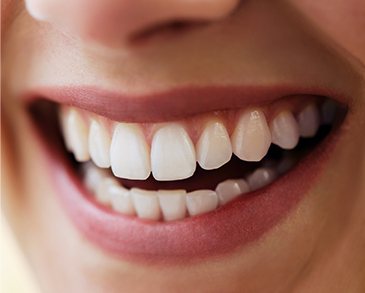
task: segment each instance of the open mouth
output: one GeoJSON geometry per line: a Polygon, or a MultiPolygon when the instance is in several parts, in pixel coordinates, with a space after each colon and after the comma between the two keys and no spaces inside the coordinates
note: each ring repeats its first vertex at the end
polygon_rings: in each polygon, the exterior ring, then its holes
{"type": "Polygon", "coordinates": [[[307,174],[315,173],[316,161],[320,161],[321,153],[328,151],[330,139],[342,123],[347,111],[346,106],[329,97],[312,95],[292,95],[259,104],[229,109],[218,109],[186,116],[175,120],[128,122],[118,121],[68,103],[61,104],[42,98],[33,100],[29,105],[31,115],[42,135],[42,140],[49,149],[57,149],[62,167],[71,179],[66,183],[76,187],[66,195],[82,198],[82,205],[89,205],[100,216],[81,215],[84,208],[71,208],[73,215],[88,220],[77,221],[92,239],[105,238],[98,241],[105,247],[123,254],[184,257],[199,256],[223,252],[230,248],[235,248],[260,236],[282,218],[307,189],[298,187],[299,182],[313,178],[307,174]],[[185,237],[186,244],[181,244],[171,238],[185,237]],[[228,220],[223,230],[222,224],[216,222],[228,220]],[[151,247],[146,247],[147,238],[152,242],[151,247]],[[231,224],[240,227],[227,228],[231,224]],[[113,227],[106,227],[111,222],[113,227]],[[139,233],[147,235],[130,235],[139,233]],[[268,217],[263,221],[260,217],[268,217]]]}

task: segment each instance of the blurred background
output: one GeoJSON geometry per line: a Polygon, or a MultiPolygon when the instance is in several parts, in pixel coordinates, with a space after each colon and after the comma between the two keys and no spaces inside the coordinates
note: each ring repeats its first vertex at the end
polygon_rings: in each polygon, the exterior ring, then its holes
{"type": "Polygon", "coordinates": [[[1,214],[0,238],[1,248],[1,256],[0,263],[1,267],[0,276],[0,293],[40,293],[39,287],[37,288],[34,277],[30,268],[24,256],[19,248],[11,231],[3,215],[1,214]]]}

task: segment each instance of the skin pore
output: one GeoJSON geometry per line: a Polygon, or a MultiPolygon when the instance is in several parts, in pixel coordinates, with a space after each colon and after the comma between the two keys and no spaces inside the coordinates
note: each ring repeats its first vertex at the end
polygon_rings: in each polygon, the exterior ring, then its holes
{"type": "Polygon", "coordinates": [[[319,1],[300,0],[274,1],[265,0],[239,1],[226,0],[204,1],[159,1],[152,9],[146,1],[136,3],[127,0],[94,2],[53,0],[47,1],[26,1],[38,9],[45,21],[40,21],[30,16],[22,1],[4,1],[2,9],[2,173],[3,209],[35,271],[44,292],[322,292],[363,292],[365,288],[365,152],[365,34],[365,5],[362,0],[340,1],[323,0],[319,1]],[[345,128],[325,169],[300,205],[280,224],[256,242],[233,253],[191,264],[179,264],[167,267],[128,261],[102,251],[87,241],[74,226],[57,200],[55,187],[47,181],[42,151],[31,130],[20,95],[31,88],[52,85],[87,84],[129,94],[140,94],[162,90],[188,84],[233,84],[268,85],[282,82],[293,83],[298,81],[311,84],[316,80],[319,86],[325,86],[349,96],[349,111],[345,128]],[[161,23],[167,23],[187,18],[192,26],[181,31],[165,27],[149,32],[161,23]]]}

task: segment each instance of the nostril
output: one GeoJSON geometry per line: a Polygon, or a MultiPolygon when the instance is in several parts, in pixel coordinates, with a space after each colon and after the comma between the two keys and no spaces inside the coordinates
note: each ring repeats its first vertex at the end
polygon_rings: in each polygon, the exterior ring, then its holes
{"type": "Polygon", "coordinates": [[[197,21],[179,20],[167,22],[157,24],[145,30],[135,32],[130,36],[129,40],[131,44],[141,44],[152,40],[153,39],[163,39],[181,36],[182,35],[191,30],[201,26],[206,22],[202,21],[197,21]]]}

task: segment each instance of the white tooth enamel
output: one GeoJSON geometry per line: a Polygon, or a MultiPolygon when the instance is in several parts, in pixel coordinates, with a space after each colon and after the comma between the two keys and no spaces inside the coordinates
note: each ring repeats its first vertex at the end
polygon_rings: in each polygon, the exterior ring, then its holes
{"type": "Polygon", "coordinates": [[[50,1],[30,0],[26,0],[25,2],[26,8],[29,14],[34,18],[40,21],[46,21],[50,18],[51,7],[50,3],[55,4],[50,1]]]}
{"type": "Polygon", "coordinates": [[[249,186],[251,190],[256,190],[265,186],[269,184],[275,180],[277,176],[277,172],[272,169],[268,168],[258,168],[251,174],[247,177],[247,181],[249,186]]]}
{"type": "Polygon", "coordinates": [[[337,106],[335,102],[329,99],[327,99],[322,105],[321,109],[322,115],[322,120],[324,124],[331,124],[334,120],[336,114],[337,106]]]}
{"type": "Polygon", "coordinates": [[[130,192],[132,196],[132,198],[136,212],[139,218],[153,220],[158,220],[160,217],[160,210],[159,203],[156,191],[152,191],[144,190],[136,188],[132,188],[130,192]]]}
{"type": "Polygon", "coordinates": [[[96,199],[101,203],[106,205],[110,205],[110,200],[111,200],[109,192],[109,186],[113,184],[117,184],[113,178],[107,177],[108,178],[103,178],[99,184],[98,184],[95,195],[96,195],[96,199]]]}
{"type": "Polygon", "coordinates": [[[183,127],[178,124],[169,124],[157,130],[153,137],[151,149],[151,157],[152,173],[155,179],[160,181],[184,179],[192,176],[196,168],[196,159],[194,146],[189,136],[183,127]]]}
{"type": "Polygon", "coordinates": [[[250,189],[246,181],[242,179],[230,179],[232,180],[227,180],[218,184],[216,188],[216,192],[219,200],[220,205],[223,205],[236,198],[241,194],[248,192],[250,189]]]}
{"type": "Polygon", "coordinates": [[[169,221],[177,220],[185,218],[186,212],[186,190],[159,190],[157,194],[160,202],[160,205],[164,220],[169,221]]]}
{"type": "Polygon", "coordinates": [[[198,191],[194,191],[187,194],[186,199],[187,208],[190,215],[193,216],[205,213],[214,210],[218,205],[218,198],[216,192],[212,190],[196,190],[198,191]]]}
{"type": "Polygon", "coordinates": [[[240,116],[239,120],[232,136],[232,143],[233,151],[241,160],[250,161],[260,161],[266,154],[270,146],[271,142],[271,134],[268,126],[266,120],[264,113],[260,110],[250,110],[252,111],[247,111],[240,116]]]}
{"type": "Polygon", "coordinates": [[[151,170],[149,155],[149,148],[145,140],[145,138],[141,128],[137,124],[118,123],[115,128],[110,149],[111,166],[114,176],[129,179],[134,179],[143,180],[149,177],[151,170]]]}
{"type": "Polygon", "coordinates": [[[272,142],[277,145],[284,149],[293,149],[297,144],[299,140],[299,129],[298,124],[292,113],[288,111],[283,111],[276,116],[273,120],[271,124],[271,132],[272,142]]]}
{"type": "Polygon", "coordinates": [[[111,140],[108,132],[104,125],[99,122],[93,119],[90,126],[89,137],[89,149],[90,155],[92,159],[97,166],[101,168],[110,168],[110,144],[111,140]]]}
{"type": "Polygon", "coordinates": [[[130,191],[119,184],[115,181],[109,184],[108,188],[109,198],[113,209],[125,215],[135,215],[135,211],[131,196],[130,191]]]}
{"type": "Polygon", "coordinates": [[[65,120],[63,124],[64,126],[65,139],[68,142],[66,143],[72,151],[77,161],[82,162],[88,161],[90,158],[88,148],[88,127],[78,110],[74,109],[75,108],[70,108],[67,112],[67,109],[63,117],[65,120]]]}
{"type": "Polygon", "coordinates": [[[70,109],[66,107],[61,107],[59,114],[59,119],[62,133],[64,140],[65,145],[67,150],[70,152],[72,152],[72,148],[70,144],[71,142],[71,140],[69,136],[67,124],[68,118],[68,114],[70,109]]]}
{"type": "Polygon", "coordinates": [[[208,123],[202,133],[197,143],[196,150],[197,156],[197,160],[202,168],[207,170],[216,169],[220,167],[229,161],[232,155],[232,149],[230,140],[229,135],[225,127],[222,123],[218,121],[208,123]]]}
{"type": "Polygon", "coordinates": [[[100,184],[103,179],[107,177],[107,173],[105,170],[95,167],[95,165],[90,162],[88,162],[83,164],[82,163],[82,167],[84,176],[83,178],[84,184],[88,190],[95,193],[98,185],[100,184]]]}
{"type": "Polygon", "coordinates": [[[315,104],[311,104],[307,106],[299,113],[297,118],[299,126],[299,130],[300,136],[305,137],[312,137],[316,134],[320,124],[320,115],[318,109],[315,104]]]}

